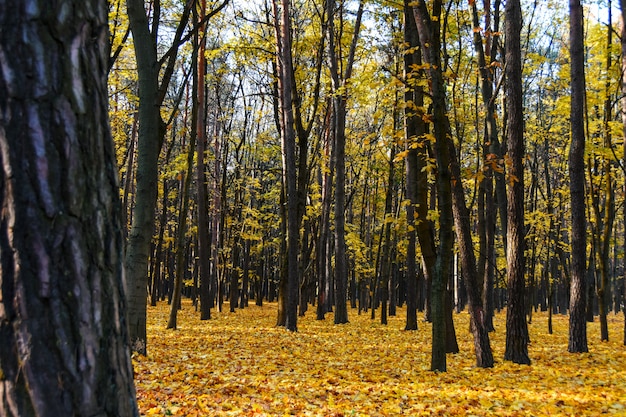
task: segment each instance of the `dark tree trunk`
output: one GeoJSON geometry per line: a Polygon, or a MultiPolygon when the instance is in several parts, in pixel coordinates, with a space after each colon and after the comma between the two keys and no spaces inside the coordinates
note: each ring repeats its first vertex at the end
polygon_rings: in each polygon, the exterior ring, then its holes
{"type": "Polygon", "coordinates": [[[125,263],[129,309],[129,328],[134,350],[146,354],[146,304],[147,266],[149,251],[154,225],[154,212],[158,191],[157,185],[158,177],[158,157],[164,131],[161,127],[162,121],[159,111],[159,69],[156,64],[157,60],[156,43],[150,30],[143,0],[127,0],[128,17],[133,35],[138,72],[138,92],[140,99],[138,116],[139,126],[137,149],[137,179],[133,220],[127,242],[125,263]]]}
{"type": "MultiPolygon", "coordinates": [[[[621,37],[620,36],[621,48],[621,67],[622,81],[621,79],[622,96],[621,101],[622,109],[626,108],[626,24],[622,24],[621,37]]],[[[626,264],[623,268],[622,285],[622,295],[621,299],[623,304],[624,324],[624,345],[626,345],[626,264]]],[[[626,22],[626,0],[620,0],[620,7],[622,22],[626,22]]],[[[623,138],[626,139],[626,112],[622,111],[623,138]]],[[[622,238],[625,248],[626,246],[626,226],[622,238]]],[[[624,154],[626,155],[626,140],[624,140],[623,145],[624,154]]],[[[626,219],[626,203],[623,207],[624,212],[624,216],[626,219]]],[[[624,187],[624,192],[626,195],[626,181],[624,187]]],[[[624,169],[624,173],[626,176],[626,169],[624,169]]]]}
{"type": "MultiPolygon", "coordinates": [[[[206,145],[205,73],[206,69],[205,44],[204,36],[199,33],[198,69],[198,88],[196,94],[197,99],[198,115],[196,124],[197,140],[197,161],[196,172],[197,204],[198,240],[198,255],[201,321],[211,319],[211,310],[212,303],[210,287],[211,275],[209,259],[211,255],[209,233],[209,223],[207,207],[207,194],[204,157],[206,145]]],[[[203,20],[206,12],[206,0],[201,0],[198,19],[203,20]]]]}
{"type": "Polygon", "coordinates": [[[335,197],[335,290],[335,311],[334,320],[335,324],[343,324],[348,322],[347,305],[347,290],[348,274],[345,235],[345,215],[346,205],[345,184],[346,172],[345,163],[347,102],[348,96],[346,89],[351,78],[356,49],[364,7],[363,0],[360,1],[356,17],[353,36],[346,61],[344,73],[342,72],[343,66],[338,63],[344,58],[341,54],[342,48],[337,44],[341,42],[341,33],[336,34],[334,20],[337,18],[342,21],[344,17],[336,14],[335,0],[327,0],[326,5],[328,16],[328,28],[329,38],[328,47],[332,85],[333,91],[334,141],[335,197]]]}
{"type": "Polygon", "coordinates": [[[48,1],[4,1],[0,7],[0,49],[2,53],[0,76],[0,199],[2,206],[0,222],[0,415],[13,417],[48,416],[138,416],[133,379],[123,283],[123,228],[116,159],[108,124],[107,74],[109,54],[107,16],[107,3],[102,0],[64,1],[64,13],[57,15],[48,1]]]}
{"type": "MultiPolygon", "coordinates": [[[[183,185],[180,191],[180,203],[178,219],[178,224],[175,253],[176,259],[176,270],[174,280],[174,288],[167,329],[177,329],[177,313],[181,303],[181,298],[184,276],[187,266],[185,260],[185,240],[187,225],[187,214],[189,210],[189,191],[193,167],[193,156],[195,152],[195,133],[192,133],[190,142],[187,151],[187,167],[184,176],[183,185]]],[[[192,123],[195,122],[195,117],[197,117],[197,111],[194,107],[192,119],[192,123]]],[[[194,85],[196,80],[194,74],[194,85]]]]}
{"type": "Polygon", "coordinates": [[[482,302],[480,282],[477,275],[476,260],[473,248],[470,225],[471,225],[469,211],[466,205],[459,164],[456,155],[454,144],[449,140],[450,165],[454,180],[452,181],[453,213],[462,272],[468,298],[470,318],[477,366],[485,368],[493,366],[494,362],[490,344],[489,333],[485,323],[485,314],[482,302]]]}
{"type": "Polygon", "coordinates": [[[570,45],[571,67],[571,145],[569,155],[569,169],[572,224],[571,243],[571,270],[569,336],[568,352],[588,352],[585,313],[586,288],[585,284],[586,242],[585,191],[584,153],[585,149],[584,114],[585,90],[583,28],[583,10],[580,0],[570,0],[570,45]]]}
{"type": "Polygon", "coordinates": [[[297,177],[296,172],[296,134],[294,126],[294,91],[293,80],[295,79],[292,60],[291,37],[290,0],[274,0],[273,4],[274,8],[277,49],[278,74],[282,152],[283,166],[283,175],[285,187],[286,213],[286,282],[285,325],[288,330],[297,331],[297,314],[299,287],[298,264],[299,240],[297,177]]]}
{"type": "Polygon", "coordinates": [[[522,19],[520,0],[508,0],[505,7],[506,24],[505,37],[506,62],[505,77],[507,116],[507,142],[508,154],[511,161],[508,174],[507,201],[508,212],[507,231],[507,279],[508,285],[506,331],[506,345],[504,358],[519,364],[530,364],[528,353],[529,336],[525,315],[525,295],[524,222],[524,179],[523,172],[524,144],[523,139],[524,123],[523,119],[521,49],[520,38],[522,19]]]}
{"type": "Polygon", "coordinates": [[[445,339],[446,335],[445,314],[445,293],[447,280],[449,276],[454,241],[453,230],[452,199],[449,146],[447,142],[446,95],[441,66],[440,18],[442,14],[442,4],[441,0],[435,0],[432,8],[434,20],[431,16],[424,0],[419,0],[413,8],[416,23],[422,48],[424,61],[429,65],[428,74],[431,85],[432,103],[432,113],[434,129],[435,142],[434,146],[437,166],[437,194],[439,214],[439,247],[432,279],[431,299],[432,323],[432,337],[431,370],[436,371],[446,371],[445,339]]]}
{"type": "MultiPolygon", "coordinates": [[[[418,146],[410,146],[415,142],[419,141],[420,136],[425,132],[424,122],[421,116],[409,110],[411,104],[418,107],[420,100],[423,106],[423,93],[420,87],[406,88],[405,97],[405,115],[404,122],[407,156],[405,161],[406,177],[406,195],[410,202],[406,209],[407,213],[408,240],[406,277],[407,283],[406,297],[407,305],[405,330],[417,330],[418,326],[417,319],[417,306],[418,302],[417,295],[417,268],[422,266],[416,260],[416,243],[417,238],[415,216],[415,209],[418,203],[418,177],[426,175],[418,169],[418,146]]],[[[419,37],[413,14],[409,4],[409,0],[405,0],[404,7],[404,40],[409,48],[417,48],[419,44],[419,37]]],[[[404,76],[408,86],[412,85],[408,80],[418,75],[413,73],[413,65],[421,65],[421,57],[419,51],[404,54],[404,76]]]]}

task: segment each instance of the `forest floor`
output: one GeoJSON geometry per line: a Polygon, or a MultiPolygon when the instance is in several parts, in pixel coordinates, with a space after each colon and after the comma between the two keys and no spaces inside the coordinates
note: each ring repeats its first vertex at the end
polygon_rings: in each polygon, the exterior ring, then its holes
{"type": "Polygon", "coordinates": [[[226,303],[223,312],[212,311],[212,320],[201,322],[189,300],[184,300],[178,318],[179,330],[165,330],[170,306],[164,303],[148,308],[148,357],[133,357],[140,411],[142,415],[211,416],[411,416],[430,415],[453,416],[563,416],[626,415],[626,348],[623,344],[623,315],[609,315],[610,342],[600,342],[599,320],[588,324],[589,354],[568,354],[568,320],[566,316],[554,315],[554,334],[547,334],[547,313],[535,313],[529,329],[532,342],[529,347],[531,366],[517,365],[503,360],[505,344],[505,313],[499,313],[494,320],[496,331],[491,334],[491,344],[496,363],[492,369],[476,369],[468,313],[455,314],[455,326],[461,353],[447,356],[448,373],[430,372],[430,346],[431,328],[420,313],[419,331],[404,331],[406,309],[401,308],[386,326],[380,324],[379,310],[375,320],[370,320],[370,313],[357,314],[357,310],[348,310],[350,323],[334,326],[332,313],[323,321],[316,321],[314,309],[299,317],[297,334],[275,327],[277,304],[254,305],[253,300],[248,308],[230,314],[226,303]]]}

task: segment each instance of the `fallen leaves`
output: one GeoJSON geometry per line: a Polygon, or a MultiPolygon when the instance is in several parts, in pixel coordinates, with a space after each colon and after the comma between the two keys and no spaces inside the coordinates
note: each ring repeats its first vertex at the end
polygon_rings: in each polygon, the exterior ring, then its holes
{"type": "Polygon", "coordinates": [[[574,355],[567,353],[567,316],[554,316],[554,335],[547,334],[546,316],[536,312],[529,327],[532,343],[529,348],[532,366],[518,365],[501,360],[504,352],[505,314],[497,315],[491,343],[497,363],[493,369],[475,369],[471,336],[467,330],[469,318],[465,312],[454,316],[461,353],[448,356],[448,373],[430,373],[430,325],[421,321],[419,331],[404,332],[404,308],[384,326],[350,310],[350,323],[339,326],[333,324],[331,313],[325,321],[316,321],[313,313],[299,319],[299,332],[293,333],[274,327],[277,306],[270,304],[260,307],[252,305],[235,313],[213,312],[214,320],[200,321],[189,301],[185,300],[179,316],[179,331],[165,330],[169,306],[162,304],[148,309],[148,357],[134,357],[137,392],[141,415],[212,416],[395,416],[460,415],[493,416],[594,415],[600,414],[626,415],[626,348],[621,344],[623,320],[621,315],[609,317],[610,333],[615,341],[600,343],[598,322],[588,324],[590,353],[574,355]]]}

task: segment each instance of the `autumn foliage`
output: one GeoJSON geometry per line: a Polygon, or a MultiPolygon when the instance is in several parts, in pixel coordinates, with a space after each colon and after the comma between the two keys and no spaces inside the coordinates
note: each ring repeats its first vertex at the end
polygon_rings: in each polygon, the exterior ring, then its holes
{"type": "Polygon", "coordinates": [[[491,369],[476,368],[467,312],[454,315],[461,353],[448,357],[448,373],[434,373],[428,370],[430,361],[430,325],[421,321],[419,331],[404,332],[404,309],[385,326],[369,319],[369,314],[358,315],[352,310],[349,324],[335,326],[330,314],[325,321],[317,321],[311,313],[300,319],[297,334],[275,327],[276,305],[253,306],[233,313],[216,311],[211,321],[200,321],[191,303],[185,299],[180,315],[179,331],[165,331],[168,307],[165,303],[148,309],[148,357],[134,357],[135,376],[141,415],[214,416],[371,416],[468,415],[485,416],[626,415],[626,349],[621,343],[622,316],[609,316],[609,325],[614,341],[600,342],[598,321],[589,324],[590,352],[586,354],[567,354],[567,316],[554,316],[554,334],[547,333],[547,314],[535,313],[529,328],[532,341],[529,348],[533,366],[517,365],[504,361],[505,313],[496,314],[492,345],[497,364],[491,369]]]}

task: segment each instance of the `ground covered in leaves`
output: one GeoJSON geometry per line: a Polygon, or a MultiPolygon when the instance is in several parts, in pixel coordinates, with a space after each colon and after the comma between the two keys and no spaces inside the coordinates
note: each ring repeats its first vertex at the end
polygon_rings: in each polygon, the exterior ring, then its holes
{"type": "Polygon", "coordinates": [[[540,416],[626,415],[626,349],[623,345],[623,316],[610,314],[609,320],[611,342],[600,342],[598,321],[588,324],[589,354],[567,354],[568,321],[566,316],[554,316],[554,335],[547,334],[547,314],[535,313],[529,328],[532,342],[528,349],[533,365],[525,366],[503,361],[505,329],[505,316],[503,312],[495,318],[496,332],[491,334],[492,346],[497,363],[493,369],[476,369],[471,336],[468,331],[469,316],[465,313],[455,315],[456,329],[461,353],[448,356],[448,373],[430,372],[430,325],[421,321],[419,331],[404,332],[405,312],[404,308],[384,326],[367,314],[357,315],[356,310],[349,310],[350,324],[334,325],[332,314],[328,314],[325,321],[316,321],[314,310],[299,318],[297,334],[275,327],[276,305],[251,306],[235,313],[212,311],[212,320],[202,322],[187,299],[178,317],[179,330],[165,330],[169,306],[164,303],[148,309],[148,356],[133,359],[141,415],[210,416],[372,416],[467,415],[540,416]]]}

